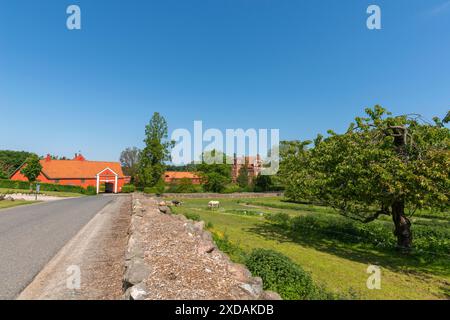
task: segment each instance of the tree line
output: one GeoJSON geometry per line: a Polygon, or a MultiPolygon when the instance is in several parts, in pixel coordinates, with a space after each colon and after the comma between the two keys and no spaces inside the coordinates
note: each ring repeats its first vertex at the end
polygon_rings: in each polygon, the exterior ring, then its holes
{"type": "MultiPolygon", "coordinates": [[[[165,171],[185,171],[196,172],[200,177],[202,181],[202,187],[204,191],[213,192],[223,192],[232,182],[231,171],[232,167],[226,160],[226,155],[222,152],[218,150],[207,151],[202,154],[202,160],[199,164],[194,163],[183,166],[175,166],[166,164],[171,160],[170,155],[170,151],[175,142],[168,140],[168,132],[167,123],[163,116],[156,111],[145,128],[144,149],[141,150],[136,147],[130,147],[125,149],[120,156],[120,161],[125,174],[131,177],[131,183],[141,188],[155,188],[160,191],[164,189],[163,175],[165,171]],[[223,163],[214,163],[214,161],[204,161],[210,157],[216,160],[216,157],[223,157],[223,163]]],[[[232,190],[253,191],[268,191],[272,186],[272,182],[270,177],[266,176],[259,176],[252,180],[249,176],[248,171],[245,166],[240,170],[237,178],[238,182],[232,190]]],[[[183,184],[189,184],[189,181],[182,181],[183,184]]]]}

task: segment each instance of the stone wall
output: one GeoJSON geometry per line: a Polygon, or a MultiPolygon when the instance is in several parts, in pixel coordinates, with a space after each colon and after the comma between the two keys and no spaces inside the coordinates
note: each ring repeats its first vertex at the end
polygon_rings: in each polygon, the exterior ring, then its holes
{"type": "MultiPolygon", "coordinates": [[[[182,215],[175,215],[171,213],[171,209],[162,201],[158,202],[152,200],[153,205],[149,206],[144,204],[147,198],[139,194],[133,194],[132,215],[130,227],[128,246],[126,252],[126,267],[123,279],[124,289],[124,299],[141,300],[152,296],[146,283],[151,283],[152,277],[158,277],[150,271],[158,268],[146,264],[144,254],[146,248],[144,238],[148,239],[150,234],[144,234],[149,223],[163,219],[166,224],[176,225],[178,230],[184,230],[187,240],[192,241],[185,251],[180,250],[180,256],[173,260],[174,267],[183,257],[183,252],[189,252],[189,258],[198,257],[194,262],[200,264],[202,268],[214,273],[215,279],[219,277],[222,281],[227,281],[230,285],[226,287],[233,291],[229,296],[236,299],[257,299],[266,300],[281,299],[277,293],[264,291],[261,278],[252,276],[250,272],[244,265],[233,263],[228,256],[219,250],[213,240],[210,232],[204,229],[204,221],[196,222],[188,219],[182,215]],[[215,270],[205,263],[209,261],[220,261],[220,268],[215,270]],[[150,216],[154,217],[152,221],[144,220],[150,216]]],[[[220,290],[213,287],[208,290],[220,290]]],[[[171,231],[167,230],[167,238],[171,231]]],[[[168,255],[174,251],[166,251],[168,255]]],[[[177,290],[176,286],[170,290],[177,290]]],[[[201,288],[204,292],[206,288],[201,288]]],[[[162,248],[158,247],[156,251],[162,248]]],[[[190,289],[196,290],[196,287],[190,289]]]]}

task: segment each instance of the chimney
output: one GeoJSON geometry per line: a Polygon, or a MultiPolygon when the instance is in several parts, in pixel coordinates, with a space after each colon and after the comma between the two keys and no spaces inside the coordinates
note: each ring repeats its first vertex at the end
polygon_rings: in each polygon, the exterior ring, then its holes
{"type": "Polygon", "coordinates": [[[84,157],[80,152],[79,154],[75,154],[75,158],[73,160],[81,161],[85,161],[86,159],[84,157]]]}
{"type": "Polygon", "coordinates": [[[46,162],[50,162],[52,160],[50,154],[47,154],[45,160],[46,162]]]}

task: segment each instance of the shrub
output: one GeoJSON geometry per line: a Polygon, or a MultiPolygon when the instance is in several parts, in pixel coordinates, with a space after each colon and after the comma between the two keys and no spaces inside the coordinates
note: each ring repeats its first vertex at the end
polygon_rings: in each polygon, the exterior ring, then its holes
{"type": "Polygon", "coordinates": [[[23,181],[19,181],[3,179],[4,180],[0,180],[0,188],[13,189],[29,189],[30,184],[28,183],[30,182],[23,181]]]}
{"type": "Polygon", "coordinates": [[[245,190],[238,185],[232,184],[228,185],[221,191],[221,193],[228,194],[240,192],[244,191],[242,190],[245,190]]]}
{"type": "Polygon", "coordinates": [[[201,219],[199,215],[195,213],[185,213],[186,218],[187,218],[194,221],[200,221],[201,219]]]}
{"type": "Polygon", "coordinates": [[[154,187],[155,191],[157,192],[154,192],[158,195],[160,195],[164,193],[165,189],[165,185],[164,181],[160,179],[154,187]]]}
{"type": "Polygon", "coordinates": [[[144,193],[148,194],[152,194],[161,195],[164,193],[165,189],[165,185],[164,181],[160,180],[155,186],[151,187],[145,187],[143,190],[144,193]]]}
{"type": "Polygon", "coordinates": [[[96,188],[92,186],[88,186],[83,192],[84,194],[89,195],[96,195],[97,193],[97,192],[96,188]]]}
{"type": "Polygon", "coordinates": [[[269,213],[265,215],[267,220],[271,221],[271,222],[276,224],[282,227],[288,227],[290,222],[290,216],[286,213],[277,213],[273,214],[269,213]]]}
{"type": "Polygon", "coordinates": [[[179,183],[170,185],[167,191],[167,192],[174,193],[194,193],[201,192],[201,187],[199,186],[194,185],[191,180],[187,178],[183,178],[179,183]]]}
{"type": "Polygon", "coordinates": [[[204,190],[208,192],[213,192],[218,193],[222,192],[225,188],[230,179],[226,176],[220,174],[216,172],[212,172],[203,175],[204,184],[203,185],[204,190]]]}
{"type": "MultiPolygon", "coordinates": [[[[80,186],[76,186],[56,184],[43,183],[39,183],[40,185],[40,190],[43,191],[69,192],[78,193],[84,193],[84,188],[80,186]]],[[[30,188],[30,183],[26,181],[4,180],[0,180],[0,188],[15,189],[24,189],[26,190],[30,188]]]]}
{"type": "Polygon", "coordinates": [[[316,299],[320,291],[315,285],[310,275],[299,266],[294,263],[287,257],[273,250],[261,249],[256,249],[251,252],[246,261],[246,265],[253,275],[261,277],[263,281],[265,290],[271,290],[279,293],[283,299],[294,300],[316,299]]]}
{"type": "Polygon", "coordinates": [[[131,184],[127,184],[122,187],[122,192],[125,193],[133,193],[135,190],[135,186],[131,184]]]}
{"type": "Polygon", "coordinates": [[[272,186],[273,183],[272,182],[271,176],[261,174],[257,176],[254,182],[254,191],[257,192],[266,192],[270,190],[272,186]]]}
{"type": "Polygon", "coordinates": [[[156,189],[153,187],[145,187],[143,190],[144,193],[147,194],[152,194],[156,193],[156,189]]]}
{"type": "Polygon", "coordinates": [[[219,249],[230,257],[232,261],[243,264],[245,264],[247,259],[247,255],[246,254],[239,246],[235,244],[230,241],[227,234],[220,235],[218,232],[212,232],[213,239],[219,249]]]}
{"type": "Polygon", "coordinates": [[[3,169],[1,167],[1,162],[0,165],[0,179],[7,179],[8,177],[7,173],[3,171],[3,169]]]}

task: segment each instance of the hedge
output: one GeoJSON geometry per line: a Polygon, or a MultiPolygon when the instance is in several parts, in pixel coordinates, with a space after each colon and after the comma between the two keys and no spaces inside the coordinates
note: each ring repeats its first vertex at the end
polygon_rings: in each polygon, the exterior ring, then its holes
{"type": "Polygon", "coordinates": [[[136,189],[134,185],[130,184],[127,184],[123,186],[121,191],[124,193],[133,193],[135,190],[136,189]]]}
{"type": "MultiPolygon", "coordinates": [[[[87,190],[80,186],[62,185],[56,184],[40,183],[40,191],[51,191],[64,192],[83,193],[90,194],[85,192],[87,190]]],[[[13,189],[24,189],[26,190],[30,188],[30,183],[26,181],[18,181],[12,180],[0,179],[0,188],[13,189]]]]}
{"type": "Polygon", "coordinates": [[[334,296],[323,288],[315,284],[310,274],[303,269],[286,256],[276,251],[265,249],[254,249],[247,258],[245,264],[253,275],[261,277],[263,281],[265,290],[271,290],[279,293],[282,298],[288,300],[322,300],[335,299],[334,296]]]}

